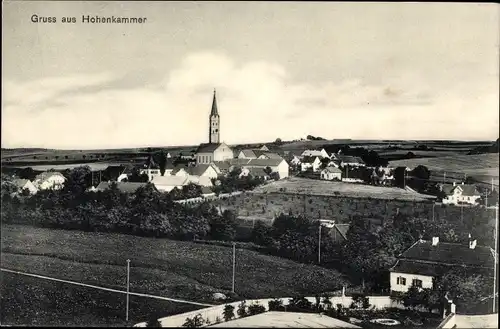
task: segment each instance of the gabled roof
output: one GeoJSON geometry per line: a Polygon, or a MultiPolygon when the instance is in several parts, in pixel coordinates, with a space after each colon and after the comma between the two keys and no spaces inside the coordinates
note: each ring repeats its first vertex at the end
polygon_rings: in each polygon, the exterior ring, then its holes
{"type": "Polygon", "coordinates": [[[269,177],[269,173],[268,175],[265,171],[265,168],[248,168],[249,172],[249,174],[255,177],[269,177]]]}
{"type": "Polygon", "coordinates": [[[264,167],[270,166],[269,167],[277,166],[283,162],[285,160],[281,158],[278,159],[249,159],[249,162],[245,165],[249,166],[264,167]]]}
{"type": "Polygon", "coordinates": [[[493,267],[493,254],[491,248],[484,246],[477,246],[473,249],[469,248],[468,244],[438,242],[437,246],[433,246],[431,241],[419,240],[399,256],[400,260],[427,262],[455,265],[478,267],[493,267]]]}
{"type": "Polygon", "coordinates": [[[29,182],[31,182],[27,179],[14,179],[13,178],[12,183],[19,188],[24,188],[25,185],[29,182]]]}
{"type": "Polygon", "coordinates": [[[243,159],[238,158],[234,159],[230,159],[226,162],[228,162],[230,166],[241,166],[245,165],[249,163],[251,159],[243,159]]]}
{"type": "MultiPolygon", "coordinates": [[[[270,159],[283,159],[280,155],[275,153],[269,152],[264,152],[260,155],[264,155],[270,159]]],[[[258,157],[260,156],[259,154],[258,157]]]]}
{"type": "Polygon", "coordinates": [[[176,167],[174,165],[171,161],[167,161],[166,166],[165,164],[165,169],[168,170],[172,170],[176,167]]]}
{"type": "Polygon", "coordinates": [[[220,170],[222,171],[229,170],[229,169],[231,165],[229,162],[225,161],[213,161],[212,163],[220,170]]]}
{"type": "Polygon", "coordinates": [[[193,167],[188,167],[184,169],[188,172],[188,174],[196,176],[200,176],[212,165],[206,164],[199,164],[193,167]]]}
{"type": "Polygon", "coordinates": [[[255,150],[251,149],[244,149],[240,151],[245,157],[250,158],[256,158],[257,156],[255,152],[255,150]]]}
{"type": "MultiPolygon", "coordinates": [[[[117,187],[121,192],[128,193],[134,193],[138,189],[147,185],[147,183],[133,182],[117,182],[117,187]]],[[[96,188],[96,190],[103,191],[110,188],[111,183],[107,182],[101,182],[96,188]]]]}
{"type": "Polygon", "coordinates": [[[188,171],[188,167],[185,165],[178,165],[174,167],[171,173],[171,175],[174,175],[181,170],[183,170],[187,172],[188,171]]]}
{"type": "Polygon", "coordinates": [[[343,172],[339,169],[335,167],[330,166],[325,168],[322,170],[332,173],[341,173],[343,172]]]}
{"type": "Polygon", "coordinates": [[[221,143],[205,143],[199,145],[196,151],[196,153],[212,153],[223,144],[221,143]]]}
{"type": "Polygon", "coordinates": [[[360,157],[344,155],[338,154],[336,157],[338,160],[347,163],[355,163],[364,164],[364,162],[360,157]]]}
{"type": "Polygon", "coordinates": [[[304,156],[301,161],[303,163],[315,163],[313,162],[317,159],[320,160],[320,157],[318,156],[304,156]]]}
{"type": "Polygon", "coordinates": [[[61,173],[57,172],[44,172],[37,175],[34,180],[39,180],[44,181],[53,176],[59,176],[65,178],[61,173]]]}
{"type": "Polygon", "coordinates": [[[467,196],[478,196],[480,195],[478,191],[477,190],[475,185],[461,184],[456,185],[450,184],[443,184],[442,186],[442,190],[446,195],[450,195],[454,194],[455,189],[460,188],[462,191],[462,195],[467,196]]]}
{"type": "Polygon", "coordinates": [[[210,187],[206,186],[202,186],[201,189],[203,195],[207,195],[214,194],[214,193],[210,187]]]}
{"type": "Polygon", "coordinates": [[[335,224],[334,227],[334,229],[338,231],[342,236],[343,238],[347,240],[347,233],[349,229],[350,224],[335,224]]]}
{"type": "Polygon", "coordinates": [[[154,176],[151,182],[155,185],[168,186],[181,186],[186,185],[189,181],[188,177],[180,176],[167,175],[165,176],[154,176]]]}

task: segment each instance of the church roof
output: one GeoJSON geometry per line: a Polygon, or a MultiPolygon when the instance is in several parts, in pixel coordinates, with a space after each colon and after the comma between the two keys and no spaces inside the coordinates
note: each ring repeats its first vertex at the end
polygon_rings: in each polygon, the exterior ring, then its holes
{"type": "Polygon", "coordinates": [[[196,149],[196,153],[212,153],[222,144],[220,143],[203,143],[205,144],[200,144],[197,150],[196,149]]]}
{"type": "Polygon", "coordinates": [[[213,100],[212,105],[210,116],[216,116],[220,115],[218,113],[216,97],[216,91],[214,90],[213,100]]]}

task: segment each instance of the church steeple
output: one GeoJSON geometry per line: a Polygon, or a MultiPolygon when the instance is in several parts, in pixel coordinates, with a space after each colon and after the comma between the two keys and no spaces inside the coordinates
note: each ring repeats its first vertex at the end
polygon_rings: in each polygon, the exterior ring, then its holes
{"type": "Polygon", "coordinates": [[[210,116],[218,116],[217,102],[216,97],[216,90],[214,89],[213,99],[211,111],[210,116]]]}
{"type": "Polygon", "coordinates": [[[211,144],[215,143],[216,144],[220,143],[220,130],[219,132],[220,124],[220,118],[218,112],[216,97],[216,92],[214,88],[214,90],[213,99],[211,111],[209,118],[209,143],[211,144]]]}

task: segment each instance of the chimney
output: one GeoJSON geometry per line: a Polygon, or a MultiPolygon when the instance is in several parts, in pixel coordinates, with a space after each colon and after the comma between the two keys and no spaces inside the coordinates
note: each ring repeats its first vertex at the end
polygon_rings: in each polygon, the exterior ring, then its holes
{"type": "Polygon", "coordinates": [[[453,186],[456,186],[456,182],[453,182],[453,186]]]}
{"type": "Polygon", "coordinates": [[[462,181],[461,185],[464,185],[464,182],[462,181]]]}
{"type": "Polygon", "coordinates": [[[439,242],[439,237],[432,237],[432,246],[436,246],[439,242]]]}
{"type": "Polygon", "coordinates": [[[477,240],[475,239],[473,240],[469,240],[469,248],[471,249],[475,249],[477,242],[477,240]]]}

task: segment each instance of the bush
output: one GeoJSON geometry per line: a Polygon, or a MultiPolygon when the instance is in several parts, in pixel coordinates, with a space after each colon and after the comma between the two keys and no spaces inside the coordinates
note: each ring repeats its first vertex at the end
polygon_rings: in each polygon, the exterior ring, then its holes
{"type": "Polygon", "coordinates": [[[352,298],[353,301],[352,302],[350,307],[356,309],[367,309],[370,307],[369,298],[362,294],[354,294],[352,298]]]}
{"type": "Polygon", "coordinates": [[[263,306],[257,303],[253,304],[248,307],[248,315],[254,315],[258,314],[263,313],[266,311],[266,308],[263,306]]]}
{"type": "Polygon", "coordinates": [[[238,306],[237,313],[239,317],[244,317],[248,316],[247,311],[246,301],[242,301],[238,306]]]}
{"type": "Polygon", "coordinates": [[[269,311],[284,311],[285,309],[285,307],[283,305],[283,301],[280,299],[275,299],[268,302],[269,311]]]}
{"type": "Polygon", "coordinates": [[[187,318],[185,322],[182,326],[184,327],[191,328],[202,327],[205,322],[206,321],[202,318],[201,314],[197,314],[194,318],[187,318]]]}
{"type": "Polygon", "coordinates": [[[223,314],[224,318],[225,321],[229,321],[235,317],[234,310],[234,306],[227,304],[229,305],[225,305],[223,314]]]}
{"type": "Polygon", "coordinates": [[[304,297],[295,297],[291,299],[290,298],[289,303],[287,308],[289,311],[296,312],[310,312],[314,311],[313,305],[312,304],[309,300],[304,297]]]}

